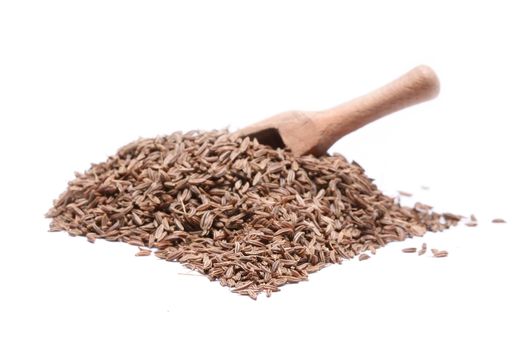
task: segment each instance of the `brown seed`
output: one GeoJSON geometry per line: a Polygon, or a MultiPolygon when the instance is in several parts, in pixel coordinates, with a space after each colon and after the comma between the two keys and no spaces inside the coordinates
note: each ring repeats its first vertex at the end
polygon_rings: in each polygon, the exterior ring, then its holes
{"type": "Polygon", "coordinates": [[[398,193],[402,196],[408,197],[412,197],[412,193],[411,193],[404,191],[398,191],[398,193]]]}
{"type": "Polygon", "coordinates": [[[425,254],[427,250],[427,245],[426,243],[422,243],[422,245],[419,251],[418,250],[418,255],[420,256],[425,254]]]}
{"type": "Polygon", "coordinates": [[[447,257],[448,256],[448,252],[444,250],[432,249],[431,252],[432,250],[433,257],[439,258],[443,257],[447,257]]]}
{"type": "Polygon", "coordinates": [[[507,222],[503,219],[500,218],[496,218],[492,220],[492,223],[505,223],[507,222]]]}
{"type": "Polygon", "coordinates": [[[450,213],[444,213],[442,214],[445,219],[449,221],[459,222],[463,217],[460,215],[458,215],[450,213]]]}
{"type": "Polygon", "coordinates": [[[149,256],[151,254],[151,250],[147,249],[145,249],[139,248],[139,251],[134,255],[137,256],[149,256]]]}
{"type": "Polygon", "coordinates": [[[410,248],[406,248],[402,249],[402,252],[407,253],[415,253],[417,250],[417,248],[413,247],[408,247],[410,248]]]}
{"type": "Polygon", "coordinates": [[[366,254],[362,253],[364,254],[360,254],[358,258],[360,262],[361,261],[366,260],[370,258],[370,256],[366,254]]]}
{"type": "Polygon", "coordinates": [[[160,225],[156,230],[154,235],[155,239],[155,240],[160,241],[165,237],[167,233],[165,232],[164,227],[163,225],[160,225]]]}
{"type": "Polygon", "coordinates": [[[132,213],[132,218],[135,224],[138,224],[136,225],[141,226],[143,224],[142,220],[138,215],[137,213],[133,212],[132,213]]]}
{"type": "Polygon", "coordinates": [[[414,225],[416,226],[412,226],[411,229],[412,234],[413,234],[420,237],[424,235],[427,231],[427,229],[425,226],[419,225],[414,225]]]}
{"type": "Polygon", "coordinates": [[[87,233],[86,236],[87,240],[91,243],[95,243],[96,239],[96,237],[97,237],[95,233],[91,232],[89,233],[87,233]]]}
{"type": "Polygon", "coordinates": [[[255,186],[258,184],[261,179],[262,176],[260,172],[257,172],[254,177],[252,181],[252,185],[255,186]]]}

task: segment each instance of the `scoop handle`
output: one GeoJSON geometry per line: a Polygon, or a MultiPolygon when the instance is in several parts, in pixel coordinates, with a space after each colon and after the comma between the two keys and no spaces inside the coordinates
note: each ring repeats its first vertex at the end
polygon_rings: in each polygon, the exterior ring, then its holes
{"type": "Polygon", "coordinates": [[[434,71],[429,66],[421,65],[416,67],[397,79],[378,89],[366,95],[357,98],[328,110],[317,112],[311,117],[322,136],[319,146],[326,150],[340,138],[357,129],[384,116],[421,102],[429,100],[438,95],[440,86],[438,78],[434,71]]]}

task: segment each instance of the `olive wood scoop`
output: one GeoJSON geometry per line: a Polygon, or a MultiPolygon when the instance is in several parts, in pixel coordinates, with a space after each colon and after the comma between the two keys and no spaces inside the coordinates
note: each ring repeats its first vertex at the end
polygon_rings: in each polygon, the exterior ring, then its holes
{"type": "Polygon", "coordinates": [[[274,147],[289,148],[294,155],[299,156],[307,154],[312,154],[316,156],[324,155],[327,151],[337,140],[369,123],[389,114],[418,103],[432,99],[439,94],[439,81],[435,73],[430,67],[422,65],[416,67],[397,79],[382,87],[365,95],[330,109],[312,112],[304,111],[290,111],[279,114],[242,129],[235,133],[239,136],[256,138],[258,142],[274,147]]]}

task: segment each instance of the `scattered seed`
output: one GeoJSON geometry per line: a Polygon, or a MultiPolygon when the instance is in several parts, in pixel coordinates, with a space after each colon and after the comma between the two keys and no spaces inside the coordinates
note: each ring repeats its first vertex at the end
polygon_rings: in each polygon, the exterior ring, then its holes
{"type": "Polygon", "coordinates": [[[413,195],[414,194],[404,191],[398,191],[399,195],[407,197],[412,197],[413,195]]]}
{"type": "Polygon", "coordinates": [[[447,257],[448,256],[448,252],[444,250],[440,251],[442,250],[435,249],[431,249],[433,256],[434,257],[439,258],[443,257],[447,257]]]}
{"type": "Polygon", "coordinates": [[[362,253],[364,254],[360,254],[358,258],[359,261],[361,261],[369,259],[370,257],[369,255],[362,253]]]}
{"type": "Polygon", "coordinates": [[[470,219],[469,221],[464,224],[468,227],[476,227],[478,225],[477,220],[477,218],[473,215],[475,214],[471,214],[469,219],[470,219]]]}
{"type": "Polygon", "coordinates": [[[496,218],[492,220],[492,223],[505,223],[507,222],[503,219],[500,218],[496,218]]]}
{"type": "Polygon", "coordinates": [[[405,253],[413,253],[417,252],[417,248],[413,247],[408,247],[410,248],[406,248],[402,249],[402,252],[405,253]]]}
{"type": "Polygon", "coordinates": [[[427,245],[426,243],[422,243],[422,245],[419,251],[418,250],[418,255],[420,256],[425,254],[427,250],[427,245]]]}
{"type": "Polygon", "coordinates": [[[137,256],[149,256],[151,254],[151,250],[147,249],[139,248],[139,251],[134,255],[137,256]]]}

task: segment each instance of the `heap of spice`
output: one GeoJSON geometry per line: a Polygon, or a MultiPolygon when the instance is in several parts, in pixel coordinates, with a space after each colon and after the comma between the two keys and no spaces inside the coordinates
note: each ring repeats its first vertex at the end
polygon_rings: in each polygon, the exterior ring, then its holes
{"type": "Polygon", "coordinates": [[[97,239],[124,242],[142,247],[139,255],[149,255],[150,248],[158,258],[178,262],[215,280],[237,293],[255,298],[262,291],[269,296],[283,285],[307,280],[308,274],[319,270],[331,263],[337,263],[377,249],[389,243],[424,234],[428,231],[441,231],[457,223],[461,217],[450,214],[437,214],[427,205],[417,204],[413,207],[403,207],[394,199],[382,193],[356,162],[349,162],[341,155],[295,157],[287,149],[273,149],[248,138],[237,138],[226,131],[175,133],[168,136],[139,140],[125,146],[104,162],[92,165],[86,172],[77,174],[46,215],[51,219],[50,231],[65,231],[74,236],[86,236],[92,243],[97,239]]]}

